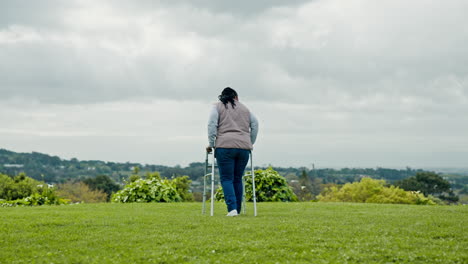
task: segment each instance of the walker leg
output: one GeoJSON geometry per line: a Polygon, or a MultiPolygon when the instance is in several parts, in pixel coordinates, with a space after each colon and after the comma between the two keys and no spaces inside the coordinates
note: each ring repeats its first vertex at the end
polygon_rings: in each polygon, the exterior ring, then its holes
{"type": "MultiPolygon", "coordinates": [[[[246,214],[246,200],[245,196],[246,198],[245,191],[245,174],[242,178],[243,191],[242,202],[242,213],[245,214],[246,214]]],[[[239,213],[241,213],[240,211],[239,213]]]]}
{"type": "Polygon", "coordinates": [[[206,212],[206,180],[208,169],[208,152],[206,152],[205,167],[205,172],[203,178],[204,185],[203,186],[203,199],[202,210],[202,214],[205,214],[206,212]]]}
{"type": "Polygon", "coordinates": [[[215,174],[215,158],[214,149],[213,151],[212,169],[211,178],[211,206],[210,215],[213,216],[214,214],[214,199],[215,199],[214,195],[214,191],[215,185],[214,186],[215,174]]]}
{"type": "Polygon", "coordinates": [[[254,212],[254,216],[257,216],[256,196],[255,183],[255,176],[253,164],[253,154],[251,150],[251,167],[252,185],[253,196],[254,212]]]}

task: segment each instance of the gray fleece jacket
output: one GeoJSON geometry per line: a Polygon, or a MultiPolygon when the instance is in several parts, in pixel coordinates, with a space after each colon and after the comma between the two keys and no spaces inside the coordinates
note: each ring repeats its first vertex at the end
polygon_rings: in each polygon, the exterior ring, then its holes
{"type": "Polygon", "coordinates": [[[227,109],[221,101],[215,104],[210,113],[208,124],[208,138],[210,147],[223,148],[253,149],[253,144],[255,143],[258,133],[259,124],[257,118],[251,113],[247,107],[238,101],[236,101],[236,106],[234,107],[228,102],[227,109]]]}

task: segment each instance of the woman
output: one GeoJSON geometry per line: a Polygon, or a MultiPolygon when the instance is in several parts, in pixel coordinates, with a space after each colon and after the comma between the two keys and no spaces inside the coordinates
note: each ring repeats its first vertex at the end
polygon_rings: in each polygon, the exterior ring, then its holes
{"type": "Polygon", "coordinates": [[[219,101],[213,108],[210,115],[208,125],[208,133],[209,145],[206,149],[209,154],[214,147],[220,175],[221,183],[228,212],[227,216],[236,216],[240,214],[243,194],[243,184],[242,179],[244,171],[249,159],[250,152],[253,148],[258,132],[258,122],[255,116],[240,102],[236,91],[229,87],[224,89],[219,97],[219,101]]]}

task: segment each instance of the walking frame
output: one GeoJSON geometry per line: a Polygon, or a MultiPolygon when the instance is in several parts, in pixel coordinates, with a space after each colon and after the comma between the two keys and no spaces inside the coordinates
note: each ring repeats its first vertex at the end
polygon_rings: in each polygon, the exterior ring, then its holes
{"type": "MultiPolygon", "coordinates": [[[[214,149],[211,153],[206,152],[205,167],[205,174],[203,178],[204,185],[203,186],[203,197],[202,214],[206,214],[207,179],[207,177],[211,177],[211,195],[210,212],[210,216],[214,216],[214,206],[215,184],[215,175],[216,161],[214,153],[214,149]],[[209,164],[209,155],[213,155],[211,164],[209,164]],[[211,166],[211,172],[208,171],[211,166]]],[[[250,150],[250,161],[251,165],[250,176],[246,173],[242,178],[243,191],[242,204],[242,208],[243,214],[246,214],[245,188],[245,182],[244,178],[251,176],[252,178],[253,208],[254,206],[254,216],[257,216],[256,196],[255,183],[255,176],[253,162],[253,154],[250,150]]]]}

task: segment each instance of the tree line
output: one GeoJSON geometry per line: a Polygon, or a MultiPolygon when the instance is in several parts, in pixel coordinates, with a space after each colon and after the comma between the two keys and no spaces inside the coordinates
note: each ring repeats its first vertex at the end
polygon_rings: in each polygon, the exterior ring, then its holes
{"type": "MultiPolygon", "coordinates": [[[[110,199],[111,194],[121,188],[130,177],[135,174],[135,170],[142,175],[149,173],[158,172],[162,178],[174,178],[186,175],[191,182],[191,188],[196,200],[202,189],[203,176],[206,168],[204,162],[194,162],[185,167],[177,166],[149,165],[151,164],[107,162],[96,160],[81,161],[75,158],[69,160],[65,160],[58,157],[36,152],[28,153],[21,153],[0,149],[0,173],[13,176],[22,173],[34,179],[48,183],[63,184],[73,182],[83,182],[93,190],[99,190],[105,193],[106,199],[110,199]]],[[[326,168],[312,169],[303,167],[297,168],[271,167],[285,178],[296,194],[302,200],[314,200],[324,189],[333,185],[342,185],[359,181],[364,177],[384,180],[390,184],[399,183],[402,188],[411,190],[425,187],[412,180],[416,175],[427,172],[421,169],[413,169],[408,167],[404,169],[376,168],[346,168],[338,169],[326,168]],[[406,178],[409,182],[404,184],[406,178]]],[[[438,175],[446,180],[451,188],[451,193],[447,190],[442,198],[451,199],[456,199],[457,194],[465,198],[468,193],[468,175],[438,175]]],[[[264,167],[256,167],[256,169],[268,169],[264,167]]]]}
{"type": "MultiPolygon", "coordinates": [[[[177,166],[172,166],[155,165],[127,162],[123,163],[94,160],[82,161],[75,158],[68,160],[62,159],[56,156],[52,156],[36,152],[28,153],[18,153],[0,148],[0,172],[9,175],[16,175],[20,173],[24,173],[37,180],[41,180],[51,183],[62,183],[72,179],[81,179],[103,175],[107,175],[117,183],[121,183],[130,176],[137,166],[142,173],[158,171],[162,177],[168,178],[176,176],[186,175],[193,181],[197,181],[201,179],[205,172],[205,163],[201,162],[194,162],[185,167],[177,166]]],[[[364,175],[369,177],[383,179],[387,181],[392,182],[412,176],[424,170],[411,168],[401,169],[375,168],[345,168],[339,169],[323,168],[319,169],[297,168],[292,167],[286,168],[273,166],[272,168],[290,181],[299,179],[304,171],[307,173],[309,178],[320,178],[324,184],[329,183],[342,184],[355,181],[364,175]]],[[[468,176],[457,180],[468,182],[468,176]]],[[[256,167],[256,169],[265,169],[268,167],[256,167]]]]}

